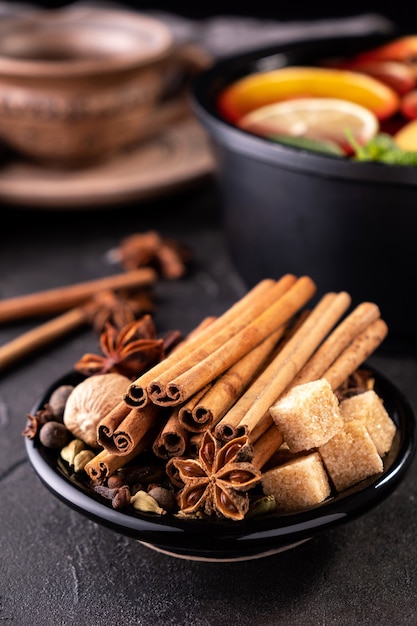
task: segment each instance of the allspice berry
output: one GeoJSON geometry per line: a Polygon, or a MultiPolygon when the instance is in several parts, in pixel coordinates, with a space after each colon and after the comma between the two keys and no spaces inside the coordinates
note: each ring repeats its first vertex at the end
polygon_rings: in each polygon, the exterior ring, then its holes
{"type": "Polygon", "coordinates": [[[169,490],[163,487],[159,486],[153,486],[147,493],[152,496],[161,508],[168,512],[174,512],[177,508],[177,503],[174,494],[169,490]]]}
{"type": "Polygon", "coordinates": [[[71,434],[64,424],[56,421],[47,421],[41,428],[39,432],[39,437],[41,444],[48,448],[59,449],[67,445],[70,439],[71,434]]]}
{"type": "Polygon", "coordinates": [[[112,489],[121,487],[125,484],[123,481],[122,477],[118,474],[117,473],[112,475],[107,479],[107,486],[112,489]]]}
{"type": "Polygon", "coordinates": [[[49,399],[48,404],[53,414],[57,419],[62,420],[67,400],[74,387],[73,385],[61,385],[53,391],[49,399]]]}

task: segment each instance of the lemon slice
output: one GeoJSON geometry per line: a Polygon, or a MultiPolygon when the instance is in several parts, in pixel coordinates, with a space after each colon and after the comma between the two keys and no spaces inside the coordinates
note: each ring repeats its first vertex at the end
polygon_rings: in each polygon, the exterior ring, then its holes
{"type": "Polygon", "coordinates": [[[398,94],[392,89],[380,81],[368,75],[353,71],[336,69],[293,66],[289,66],[275,70],[251,74],[234,82],[219,95],[218,104],[219,112],[230,121],[235,122],[244,115],[260,107],[277,102],[300,97],[333,98],[338,98],[356,103],[369,109],[381,120],[389,117],[397,111],[400,103],[398,94]]]}
{"type": "Polygon", "coordinates": [[[345,100],[332,98],[299,98],[268,105],[259,108],[242,117],[238,122],[239,128],[267,138],[276,135],[286,135],[292,137],[302,137],[316,140],[333,142],[346,149],[349,144],[348,139],[349,135],[353,136],[357,142],[364,144],[376,135],[379,130],[379,121],[373,112],[362,106],[345,100]]]}

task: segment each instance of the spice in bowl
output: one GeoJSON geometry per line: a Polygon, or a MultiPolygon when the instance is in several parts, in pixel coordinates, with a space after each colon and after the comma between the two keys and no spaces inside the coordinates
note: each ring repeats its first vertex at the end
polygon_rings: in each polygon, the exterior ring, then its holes
{"type": "Polygon", "coordinates": [[[135,323],[145,330],[141,337],[119,330],[125,339],[119,358],[83,357],[74,365],[81,381],[73,386],[58,386],[45,405],[29,418],[23,435],[57,451],[57,461],[62,472],[81,481],[87,492],[104,499],[114,508],[135,514],[172,515],[186,519],[221,519],[235,522],[269,511],[283,513],[300,511],[321,503],[365,479],[382,473],[384,456],[389,452],[397,428],[376,392],[372,374],[363,364],[384,339],[388,330],[376,304],[364,301],[348,313],[352,300],[347,292],[326,293],[311,310],[304,308],[316,292],[316,285],[309,277],[286,274],[280,280],[263,279],[218,318],[207,317],[179,343],[171,344],[158,337],[150,316],[135,323]],[[85,368],[86,360],[107,365],[104,369],[85,368]],[[55,435],[49,440],[43,434],[50,429],[55,435]],[[134,353],[142,357],[131,362],[129,355],[134,353]]]}

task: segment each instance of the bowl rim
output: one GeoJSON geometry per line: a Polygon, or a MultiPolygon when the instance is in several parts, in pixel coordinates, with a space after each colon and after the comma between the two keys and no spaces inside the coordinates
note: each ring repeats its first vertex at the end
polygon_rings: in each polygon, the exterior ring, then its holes
{"type": "Polygon", "coordinates": [[[219,60],[195,76],[190,86],[191,106],[197,118],[206,129],[213,142],[215,149],[217,144],[246,157],[288,170],[301,172],[324,178],[332,178],[360,182],[377,183],[381,185],[397,184],[417,187],[417,174],[415,166],[387,165],[383,163],[347,160],[333,155],[317,153],[300,148],[277,143],[255,135],[237,127],[220,115],[216,107],[216,96],[228,85],[251,72],[268,70],[289,65],[311,65],[314,59],[360,51],[392,40],[397,34],[374,34],[356,35],[348,34],[335,38],[331,37],[294,41],[273,46],[261,47],[242,54],[238,54],[219,60]]]}
{"type": "Polygon", "coordinates": [[[108,29],[130,32],[137,39],[139,44],[131,50],[118,53],[113,52],[100,58],[84,58],[53,60],[44,60],[14,57],[8,54],[0,47],[0,78],[42,78],[49,79],[76,77],[81,76],[104,75],[153,65],[165,59],[173,52],[175,45],[173,32],[163,21],[147,14],[114,7],[75,6],[71,6],[54,9],[33,9],[5,18],[0,25],[0,34],[4,33],[4,38],[16,35],[30,39],[45,30],[47,32],[53,29],[55,35],[57,27],[64,31],[75,32],[75,29],[104,31],[108,29]],[[146,45],[142,43],[146,35],[146,45]]]}
{"type": "MultiPolygon", "coordinates": [[[[384,470],[382,474],[372,477],[328,500],[307,510],[285,515],[273,513],[237,522],[230,520],[185,520],[169,514],[163,516],[153,514],[124,512],[113,509],[110,503],[97,494],[87,493],[82,485],[73,481],[57,468],[57,451],[47,450],[36,441],[25,437],[25,446],[28,459],[35,473],[47,489],[56,497],[71,508],[95,522],[119,533],[177,555],[200,556],[205,555],[218,559],[280,550],[286,546],[301,542],[335,526],[358,518],[382,502],[394,491],[405,476],[413,460],[416,450],[416,423],[413,410],[403,393],[387,378],[368,364],[363,364],[374,373],[375,388],[386,404],[389,413],[397,426],[397,433],[391,450],[384,459],[384,470]]],[[[75,372],[70,372],[51,384],[40,400],[32,408],[32,414],[42,407],[54,389],[62,384],[75,384],[84,378],[75,372]]]]}

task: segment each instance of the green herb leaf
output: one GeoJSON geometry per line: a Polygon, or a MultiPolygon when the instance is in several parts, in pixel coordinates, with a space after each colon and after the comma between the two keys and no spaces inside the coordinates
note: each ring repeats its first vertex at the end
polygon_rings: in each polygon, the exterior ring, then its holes
{"type": "Polygon", "coordinates": [[[353,159],[359,161],[371,161],[394,165],[417,166],[417,151],[404,151],[396,144],[394,138],[390,135],[386,133],[379,133],[363,146],[359,145],[352,133],[347,132],[347,138],[354,152],[353,159]]]}
{"type": "Polygon", "coordinates": [[[343,150],[334,142],[325,140],[321,141],[305,137],[295,137],[284,135],[272,135],[267,138],[273,141],[297,148],[328,154],[335,156],[345,156],[343,150]]]}

